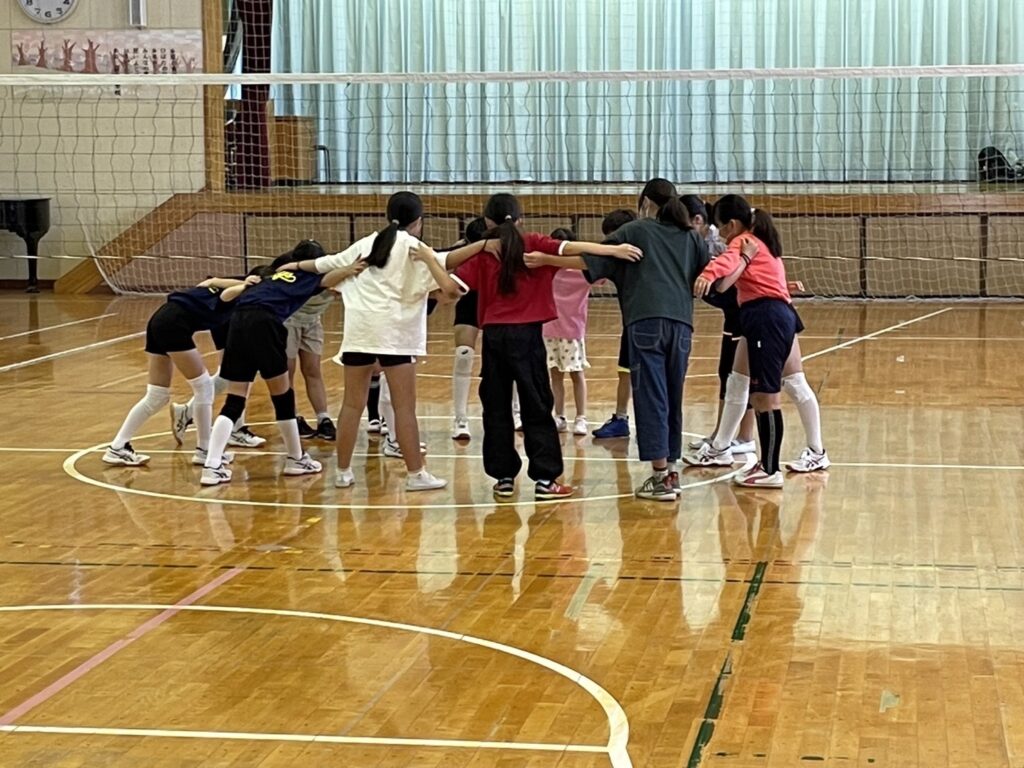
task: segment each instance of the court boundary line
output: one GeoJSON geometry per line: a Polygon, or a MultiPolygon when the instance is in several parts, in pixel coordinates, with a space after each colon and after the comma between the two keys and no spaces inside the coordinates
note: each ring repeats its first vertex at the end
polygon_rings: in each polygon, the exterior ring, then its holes
{"type": "Polygon", "coordinates": [[[809,354],[803,355],[802,360],[805,362],[829,353],[847,348],[859,343],[876,338],[880,336],[943,314],[952,310],[954,307],[946,307],[915,318],[910,319],[856,338],[851,339],[824,349],[809,354]]]}
{"type": "Polygon", "coordinates": [[[0,336],[0,341],[4,341],[47,331],[68,327],[106,318],[115,316],[119,313],[106,313],[97,316],[39,328],[18,333],[5,336],[0,336]]]}
{"type": "MultiPolygon", "coordinates": [[[[40,611],[116,610],[127,611],[193,611],[199,613],[226,613],[309,619],[359,625],[428,635],[484,648],[528,662],[561,676],[587,693],[604,711],[609,729],[607,746],[586,749],[607,754],[614,768],[633,768],[627,749],[629,734],[629,721],[620,703],[600,684],[578,671],[551,659],[517,647],[467,634],[426,626],[393,621],[320,612],[234,606],[206,605],[191,605],[171,606],[164,604],[102,603],[98,604],[51,604],[0,606],[0,613],[10,613],[40,611]]],[[[5,730],[16,733],[19,725],[5,730]]],[[[568,751],[567,746],[560,746],[559,751],[568,751]]],[[[474,742],[470,742],[476,748],[481,748],[474,742]]]]}
{"type": "Polygon", "coordinates": [[[17,370],[41,363],[75,354],[93,349],[100,348],[143,336],[147,332],[142,331],[96,342],[86,345],[45,355],[16,363],[0,366],[0,374],[17,370]]]}

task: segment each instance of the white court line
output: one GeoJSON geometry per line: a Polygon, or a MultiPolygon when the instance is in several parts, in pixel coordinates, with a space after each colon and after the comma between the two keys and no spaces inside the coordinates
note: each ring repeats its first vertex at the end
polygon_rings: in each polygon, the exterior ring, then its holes
{"type": "Polygon", "coordinates": [[[116,316],[117,313],[108,313],[97,316],[50,326],[43,327],[15,334],[0,337],[0,341],[8,340],[46,331],[58,329],[106,318],[116,316]]]}
{"type": "MultiPolygon", "coordinates": [[[[308,611],[209,605],[194,605],[175,606],[144,604],[57,604],[53,605],[28,605],[0,606],[0,612],[7,613],[38,611],[116,610],[125,611],[163,611],[172,608],[176,610],[215,613],[228,613],[310,619],[368,626],[429,635],[489,649],[529,662],[560,676],[581,688],[595,700],[605,713],[609,729],[607,746],[529,744],[528,749],[540,748],[551,751],[580,751],[606,753],[613,768],[633,768],[627,749],[629,734],[629,723],[625,712],[617,700],[604,688],[578,671],[543,656],[509,645],[473,636],[431,627],[384,620],[308,611]]],[[[467,748],[522,749],[514,742],[465,742],[438,740],[397,740],[410,746],[428,746],[427,742],[439,742],[437,746],[463,746],[467,748]]],[[[31,732],[30,728],[44,728],[48,726],[9,726],[8,733],[31,732]]],[[[325,737],[297,735],[296,740],[311,738],[315,741],[323,741],[325,737]]],[[[335,743],[376,743],[368,741],[335,743]]],[[[173,732],[169,733],[210,733],[206,732],[173,732]]],[[[347,737],[329,737],[337,740],[347,737]]],[[[88,729],[93,734],[98,729],[88,729]]]]}
{"type": "Polygon", "coordinates": [[[875,338],[879,336],[922,321],[932,318],[952,310],[952,307],[947,307],[919,317],[914,318],[847,341],[803,356],[804,361],[810,360],[828,353],[847,348],[861,342],[875,338]]]}
{"type": "Polygon", "coordinates": [[[145,335],[145,331],[139,332],[101,341],[63,351],[50,354],[24,361],[19,362],[0,367],[0,373],[8,372],[31,366],[36,364],[63,357],[72,355],[77,353],[115,344],[124,341],[140,337],[145,335]]]}
{"type": "Polygon", "coordinates": [[[854,462],[848,463],[832,462],[832,466],[852,468],[877,468],[955,470],[963,470],[1024,471],[1024,466],[1014,465],[984,465],[962,464],[936,464],[914,463],[898,463],[854,462]]]}
{"type": "Polygon", "coordinates": [[[543,743],[479,741],[463,740],[337,736],[330,735],[177,730],[138,728],[115,728],[60,726],[0,725],[0,733],[44,734],[168,738],[188,739],[256,741],[379,746],[393,746],[415,748],[479,749],[608,754],[608,749],[604,746],[543,743]]]}

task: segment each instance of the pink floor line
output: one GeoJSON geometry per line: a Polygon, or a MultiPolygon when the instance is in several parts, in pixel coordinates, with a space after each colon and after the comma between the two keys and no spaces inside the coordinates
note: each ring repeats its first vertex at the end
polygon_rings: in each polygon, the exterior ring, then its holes
{"type": "Polygon", "coordinates": [[[243,572],[245,568],[235,567],[199,588],[164,611],[139,626],[124,637],[116,641],[20,704],[0,716],[0,725],[10,725],[27,713],[45,702],[120,651],[179,613],[181,607],[189,606],[243,572]]]}

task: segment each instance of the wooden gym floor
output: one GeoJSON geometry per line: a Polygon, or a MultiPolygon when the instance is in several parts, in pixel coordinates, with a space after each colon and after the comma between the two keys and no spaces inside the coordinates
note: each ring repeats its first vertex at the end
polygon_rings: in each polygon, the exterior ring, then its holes
{"type": "MultiPolygon", "coordinates": [[[[134,443],[154,458],[146,470],[106,468],[99,455],[146,381],[141,333],[158,300],[8,295],[0,294],[0,389],[3,405],[0,582],[0,764],[7,766],[606,766],[760,768],[765,766],[1024,767],[1024,552],[1021,357],[1024,352],[1024,307],[1006,304],[803,304],[807,374],[820,396],[827,446],[836,465],[828,475],[791,478],[783,492],[734,491],[721,471],[687,473],[679,507],[635,501],[631,490],[645,475],[631,445],[564,437],[568,476],[581,493],[568,503],[494,503],[479,463],[479,438],[462,448],[447,438],[451,316],[444,310],[431,320],[430,356],[423,361],[420,397],[431,470],[453,480],[448,490],[405,498],[401,463],[378,456],[379,443],[362,438],[356,490],[334,490],[330,445],[311,448],[328,463],[324,476],[284,480],[265,390],[257,389],[249,417],[270,440],[264,451],[239,451],[233,485],[201,491],[187,453],[177,450],[161,414],[134,443]]],[[[714,422],[719,314],[701,309],[686,395],[686,431],[702,435],[714,422]]],[[[612,300],[594,301],[589,339],[592,422],[599,423],[611,410],[619,320],[612,300]]],[[[786,455],[802,447],[800,422],[787,406],[786,455]]],[[[333,406],[339,401],[340,368],[325,364],[333,406]]],[[[339,341],[337,311],[328,320],[330,352],[339,341]]]]}

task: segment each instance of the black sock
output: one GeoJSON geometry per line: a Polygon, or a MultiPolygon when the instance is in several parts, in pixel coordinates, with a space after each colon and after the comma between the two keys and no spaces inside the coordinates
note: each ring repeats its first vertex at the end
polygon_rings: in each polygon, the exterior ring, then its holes
{"type": "Polygon", "coordinates": [[[780,454],[783,437],[783,422],[781,410],[777,409],[772,411],[758,412],[756,418],[761,450],[761,463],[765,473],[772,474],[780,470],[780,454]]]}
{"type": "Polygon", "coordinates": [[[372,376],[367,403],[367,413],[370,421],[380,420],[379,404],[380,396],[380,374],[376,374],[372,376]]]}

